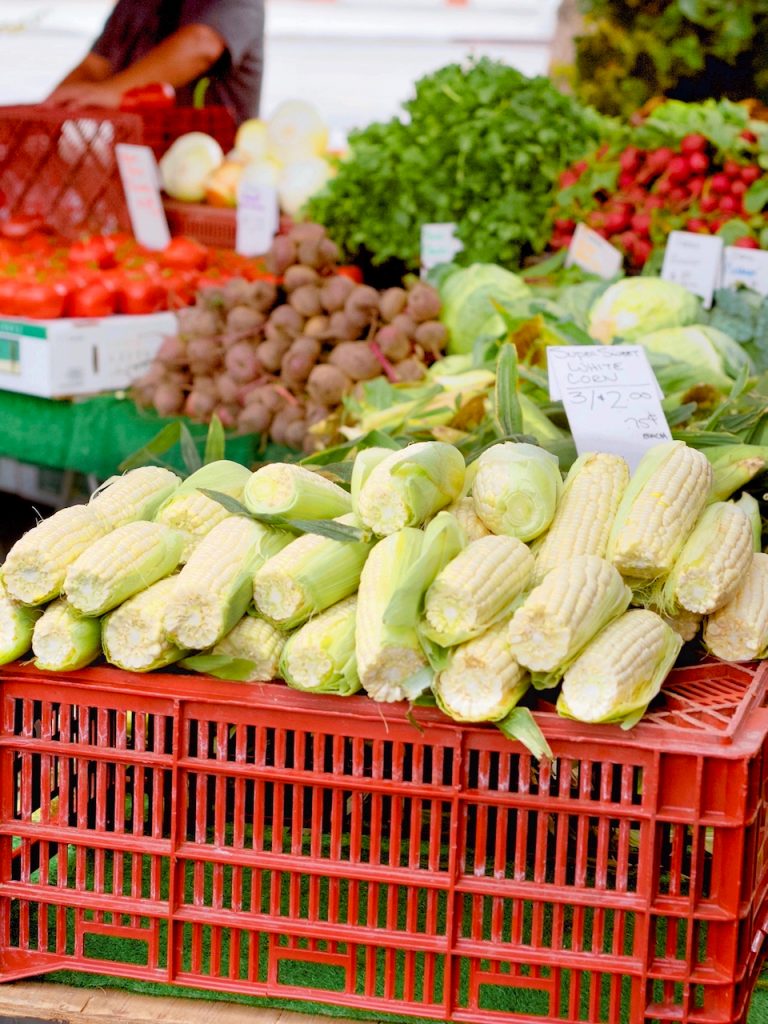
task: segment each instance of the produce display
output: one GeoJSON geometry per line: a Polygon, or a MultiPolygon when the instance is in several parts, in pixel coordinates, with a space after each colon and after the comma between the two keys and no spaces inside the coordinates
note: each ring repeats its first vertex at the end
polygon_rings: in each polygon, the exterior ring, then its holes
{"type": "MultiPolygon", "coordinates": [[[[458,721],[505,721],[514,732],[515,709],[530,687],[547,691],[561,714],[588,722],[635,723],[658,693],[684,642],[702,625],[703,645],[714,654],[739,662],[764,657],[768,648],[768,557],[760,553],[761,525],[757,501],[713,501],[715,473],[707,456],[677,440],[650,449],[631,478],[622,457],[594,453],[577,460],[563,481],[557,458],[531,443],[497,441],[468,466],[456,446],[430,440],[405,446],[362,448],[331,475],[296,464],[271,464],[245,476],[226,493],[209,488],[184,493],[205,499],[210,517],[193,539],[168,524],[162,512],[181,497],[182,482],[162,467],[136,468],[97,491],[87,505],[56,512],[17,542],[4,562],[0,598],[0,656],[5,664],[32,648],[36,663],[50,671],[70,671],[100,658],[131,671],[148,671],[175,664],[228,678],[269,681],[278,673],[293,687],[348,695],[362,689],[375,701],[431,700],[458,721]],[[468,512],[485,531],[474,538],[464,528],[468,512]]],[[[227,463],[205,466],[210,483],[231,473],[227,463]]]]}
{"type": "Polygon", "coordinates": [[[35,220],[15,218],[2,222],[0,231],[0,314],[38,319],[106,317],[116,314],[138,315],[185,307],[193,301],[197,289],[207,286],[220,286],[234,276],[251,279],[265,276],[263,267],[232,252],[213,249],[183,237],[176,237],[160,252],[145,250],[128,235],[95,235],[70,244],[48,233],[35,220]]]}
{"type": "Polygon", "coordinates": [[[166,416],[181,413],[196,421],[208,422],[215,414],[227,428],[270,436],[274,442],[310,452],[322,446],[323,430],[317,426],[327,420],[360,383],[382,377],[392,382],[423,379],[429,362],[443,354],[448,330],[438,319],[441,305],[436,289],[415,280],[382,292],[358,282],[338,265],[339,250],[319,225],[306,222],[277,237],[264,262],[276,281],[234,279],[221,288],[200,291],[195,305],[178,312],[179,334],[164,341],[150,370],[133,388],[136,401],[166,416]]]}
{"type": "Polygon", "coordinates": [[[290,216],[297,216],[310,197],[325,185],[333,172],[327,153],[329,132],[319,113],[307,101],[291,100],[282,103],[267,120],[251,119],[240,125],[236,136],[234,151],[225,155],[217,140],[201,132],[187,133],[176,140],[160,160],[162,187],[171,198],[188,202],[205,202],[216,207],[234,207],[238,205],[240,190],[245,184],[273,186],[277,191],[278,201],[283,212],[290,216]]]}

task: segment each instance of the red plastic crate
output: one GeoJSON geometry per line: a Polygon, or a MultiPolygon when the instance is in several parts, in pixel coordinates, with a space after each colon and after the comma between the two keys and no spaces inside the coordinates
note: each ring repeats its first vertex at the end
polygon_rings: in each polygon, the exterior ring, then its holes
{"type": "Polygon", "coordinates": [[[143,123],[143,144],[150,146],[159,160],[174,140],[184,134],[195,131],[210,135],[217,140],[226,154],[234,145],[236,126],[233,116],[224,106],[211,106],[198,109],[191,107],[177,107],[140,112],[143,123]]]}
{"type": "Polygon", "coordinates": [[[234,249],[236,242],[236,213],[234,209],[213,207],[205,204],[188,203],[164,198],[164,207],[171,235],[182,235],[193,239],[202,244],[215,248],[234,249]]]}
{"type": "Polygon", "coordinates": [[[287,998],[475,1024],[524,1024],[580,1021],[633,1024],[743,1022],[762,958],[768,917],[768,669],[707,663],[673,672],[654,714],[628,734],[611,726],[587,727],[542,710],[536,716],[554,751],[554,762],[540,764],[492,727],[463,727],[432,710],[415,709],[416,728],[404,707],[293,692],[280,684],[241,685],[176,674],[142,677],[102,668],[55,678],[18,665],[0,670],[0,981],[65,968],[272,998],[287,998]]]}
{"type": "Polygon", "coordinates": [[[71,112],[40,106],[0,107],[0,217],[27,215],[41,218],[60,235],[71,238],[86,232],[130,230],[130,222],[116,162],[115,146],[119,143],[141,144],[143,137],[142,119],[136,114],[86,110],[71,112]]]}

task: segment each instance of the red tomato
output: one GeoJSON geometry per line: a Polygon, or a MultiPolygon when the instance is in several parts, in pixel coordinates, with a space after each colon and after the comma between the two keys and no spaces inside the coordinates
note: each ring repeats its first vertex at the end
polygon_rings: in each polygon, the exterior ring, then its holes
{"type": "Polygon", "coordinates": [[[119,107],[120,111],[138,111],[164,109],[172,108],[176,101],[176,95],[174,87],[170,83],[162,82],[155,82],[129,89],[122,94],[119,107]]]}
{"type": "Polygon", "coordinates": [[[76,318],[85,318],[109,316],[115,314],[116,304],[116,294],[107,287],[103,282],[97,280],[89,283],[71,294],[68,306],[69,315],[76,318]]]}
{"type": "Polygon", "coordinates": [[[200,244],[191,239],[181,236],[173,239],[169,244],[159,255],[160,260],[163,265],[178,270],[203,269],[209,264],[209,251],[207,247],[200,244]]]}
{"type": "Polygon", "coordinates": [[[166,293],[167,305],[169,309],[180,309],[194,302],[197,278],[196,273],[192,272],[177,271],[173,272],[166,270],[162,276],[162,286],[166,293]]]}
{"type": "Polygon", "coordinates": [[[344,265],[337,268],[336,273],[340,276],[344,276],[359,284],[363,284],[363,277],[361,269],[359,267],[352,265],[344,265]]]}
{"type": "Polygon", "coordinates": [[[15,315],[33,319],[55,319],[61,317],[64,313],[66,298],[66,292],[62,292],[52,282],[43,282],[32,280],[21,280],[16,283],[15,315]]]}
{"type": "Polygon", "coordinates": [[[68,258],[69,265],[73,267],[83,266],[104,269],[114,267],[116,263],[114,250],[103,236],[94,236],[74,243],[69,249],[68,258]]]}
{"type": "Polygon", "coordinates": [[[18,283],[16,279],[11,277],[0,277],[0,313],[11,316],[16,315],[16,304],[18,283]]]}
{"type": "Polygon", "coordinates": [[[124,314],[137,315],[153,313],[167,308],[166,293],[162,286],[158,283],[149,279],[135,276],[124,276],[118,287],[117,296],[117,311],[124,314]]]}

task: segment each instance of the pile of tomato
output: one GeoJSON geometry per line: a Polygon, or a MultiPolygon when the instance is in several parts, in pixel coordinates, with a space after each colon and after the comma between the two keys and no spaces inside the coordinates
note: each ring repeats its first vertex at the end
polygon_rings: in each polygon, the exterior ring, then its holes
{"type": "Polygon", "coordinates": [[[268,277],[260,261],[242,257],[231,251],[212,249],[185,237],[174,238],[164,250],[157,252],[144,249],[130,236],[118,234],[89,236],[70,244],[41,230],[7,220],[0,231],[0,315],[39,319],[103,317],[118,314],[138,315],[176,309],[192,304],[199,289],[223,284],[234,276],[251,280],[268,277]]]}

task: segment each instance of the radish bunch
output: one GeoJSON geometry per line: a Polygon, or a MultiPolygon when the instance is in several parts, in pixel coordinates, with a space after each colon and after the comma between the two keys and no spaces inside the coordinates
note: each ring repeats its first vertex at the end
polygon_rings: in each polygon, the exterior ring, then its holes
{"type": "MultiPolygon", "coordinates": [[[[745,196],[751,186],[762,177],[763,170],[755,163],[730,159],[719,159],[708,139],[702,134],[689,134],[682,139],[676,150],[667,145],[648,150],[631,145],[617,153],[602,147],[591,161],[581,160],[562,173],[551,248],[558,249],[568,246],[578,221],[582,221],[621,250],[630,269],[640,270],[649,259],[656,244],[664,245],[669,231],[675,229],[714,234],[730,221],[737,219],[745,221],[744,234],[733,244],[755,248],[760,246],[748,228],[762,226],[762,217],[753,226],[744,206],[745,196]]],[[[746,132],[745,141],[757,141],[746,132]]]]}

